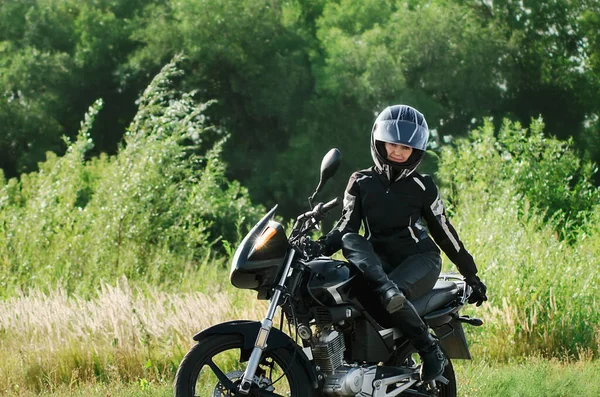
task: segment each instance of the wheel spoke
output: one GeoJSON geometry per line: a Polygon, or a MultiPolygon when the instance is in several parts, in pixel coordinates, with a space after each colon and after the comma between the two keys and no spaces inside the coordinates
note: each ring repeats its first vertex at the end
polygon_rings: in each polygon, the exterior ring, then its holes
{"type": "MultiPolygon", "coordinates": [[[[175,385],[175,397],[193,396],[242,396],[239,392],[239,386],[247,365],[244,359],[244,352],[245,344],[242,336],[216,335],[202,340],[187,353],[178,369],[175,385]]],[[[266,354],[261,361],[253,378],[248,396],[257,397],[303,397],[312,394],[309,380],[305,373],[293,365],[294,356],[285,349],[279,349],[270,354],[266,354]]]]}
{"type": "Polygon", "coordinates": [[[209,366],[217,377],[222,385],[229,391],[234,391],[235,387],[233,383],[221,370],[213,361],[212,358],[208,360],[208,364],[209,366]]]}

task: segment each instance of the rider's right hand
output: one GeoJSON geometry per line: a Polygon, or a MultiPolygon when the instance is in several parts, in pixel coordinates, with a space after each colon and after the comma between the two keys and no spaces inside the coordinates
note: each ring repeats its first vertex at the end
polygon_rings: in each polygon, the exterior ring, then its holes
{"type": "Polygon", "coordinates": [[[323,255],[324,246],[321,241],[314,241],[308,237],[304,237],[302,241],[304,251],[309,258],[314,258],[323,255]]]}

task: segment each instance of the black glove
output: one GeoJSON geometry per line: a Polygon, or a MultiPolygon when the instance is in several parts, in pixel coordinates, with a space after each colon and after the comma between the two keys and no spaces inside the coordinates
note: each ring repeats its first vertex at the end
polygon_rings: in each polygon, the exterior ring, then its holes
{"type": "Polygon", "coordinates": [[[483,302],[488,300],[486,293],[487,292],[487,288],[485,284],[475,275],[471,276],[465,278],[466,283],[472,288],[472,292],[468,299],[468,303],[472,304],[476,302],[476,306],[480,306],[483,302]]]}
{"type": "Polygon", "coordinates": [[[302,240],[302,244],[303,250],[306,255],[310,259],[323,255],[324,244],[320,241],[315,241],[305,236],[302,240]]]}

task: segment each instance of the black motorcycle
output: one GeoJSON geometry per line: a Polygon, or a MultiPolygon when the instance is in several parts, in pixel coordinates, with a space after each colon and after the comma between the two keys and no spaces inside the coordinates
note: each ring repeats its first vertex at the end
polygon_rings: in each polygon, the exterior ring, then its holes
{"type": "MultiPolygon", "coordinates": [[[[349,263],[322,256],[313,257],[308,234],[317,228],[329,210],[340,204],[337,198],[326,203],[319,203],[311,210],[299,216],[288,238],[281,224],[273,220],[276,206],[265,215],[244,238],[233,258],[230,281],[236,288],[257,290],[259,299],[270,300],[266,316],[262,321],[238,320],[215,325],[193,336],[196,343],[184,357],[178,369],[174,385],[175,397],[208,396],[289,396],[293,397],[340,396],[388,397],[399,396],[456,396],[456,381],[451,359],[471,359],[462,324],[481,325],[483,321],[458,314],[469,298],[471,290],[462,277],[443,273],[432,291],[412,304],[436,335],[448,359],[448,363],[442,375],[432,382],[421,382],[419,373],[420,367],[417,352],[396,328],[385,328],[365,310],[353,292],[362,281],[360,273],[349,263]],[[279,306],[283,309],[278,329],[272,325],[279,306]],[[287,319],[288,333],[284,333],[284,318],[287,319]]],[[[338,168],[342,156],[337,149],[332,149],[323,159],[321,166],[321,180],[309,203],[338,168]]]]}

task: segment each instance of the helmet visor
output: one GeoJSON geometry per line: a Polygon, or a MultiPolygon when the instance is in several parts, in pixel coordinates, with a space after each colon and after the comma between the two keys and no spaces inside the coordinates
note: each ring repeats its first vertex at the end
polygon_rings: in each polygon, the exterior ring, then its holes
{"type": "Polygon", "coordinates": [[[429,133],[428,129],[424,126],[420,126],[412,122],[391,120],[385,120],[383,121],[377,121],[374,127],[373,134],[374,140],[409,146],[413,148],[425,151],[427,145],[429,133]]]}

